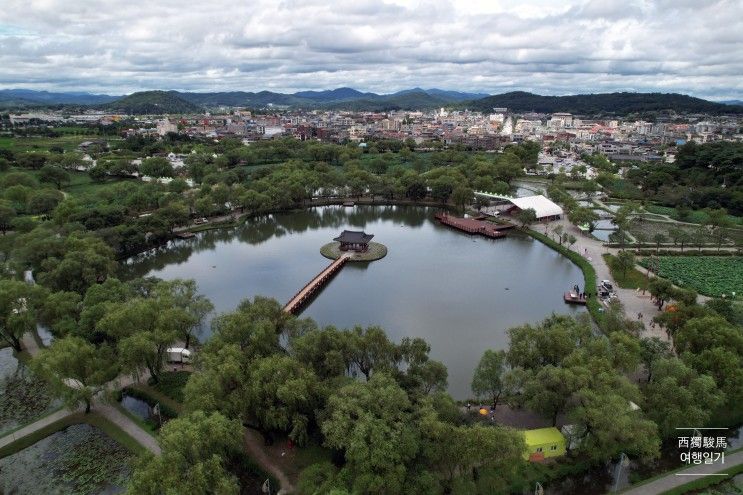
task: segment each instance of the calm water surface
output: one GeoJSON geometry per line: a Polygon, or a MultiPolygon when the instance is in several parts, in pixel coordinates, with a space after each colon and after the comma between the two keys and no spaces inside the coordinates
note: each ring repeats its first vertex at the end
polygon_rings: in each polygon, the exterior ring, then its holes
{"type": "MultiPolygon", "coordinates": [[[[369,263],[349,263],[304,310],[301,316],[312,318],[321,325],[334,325],[341,328],[356,325],[381,325],[395,341],[407,336],[422,337],[431,345],[431,356],[443,362],[449,370],[449,390],[457,398],[468,397],[472,372],[485,349],[505,349],[508,343],[505,329],[529,322],[538,322],[553,312],[571,314],[583,309],[564,305],[562,292],[583,280],[581,271],[568,260],[540,243],[515,231],[499,241],[473,237],[434,223],[434,209],[414,207],[357,207],[353,208],[325,207],[255,219],[243,227],[205,232],[192,239],[172,242],[169,246],[132,258],[126,268],[128,276],[156,276],[164,279],[192,278],[197,281],[201,292],[211,299],[218,312],[231,311],[242,299],[264,294],[285,303],[330,262],[319,254],[319,248],[345,229],[365,230],[388,247],[388,255],[381,260],[369,263]]],[[[201,337],[208,338],[207,328],[201,337]]]]}

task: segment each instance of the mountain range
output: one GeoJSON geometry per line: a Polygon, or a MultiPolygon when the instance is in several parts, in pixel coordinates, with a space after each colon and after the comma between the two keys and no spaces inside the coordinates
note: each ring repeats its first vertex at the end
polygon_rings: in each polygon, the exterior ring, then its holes
{"type": "Polygon", "coordinates": [[[47,107],[64,105],[99,109],[130,114],[162,114],[195,113],[224,106],[231,107],[263,108],[273,106],[312,109],[341,109],[359,111],[425,110],[443,107],[491,112],[495,108],[503,107],[516,112],[538,112],[542,113],[567,112],[583,115],[609,114],[614,115],[672,110],[678,113],[743,114],[743,106],[730,102],[718,103],[677,93],[607,93],[558,96],[546,96],[517,91],[494,95],[443,90],[414,88],[390,94],[380,94],[344,88],[320,91],[302,91],[290,94],[266,91],[254,92],[209,92],[143,91],[124,96],[93,94],[80,92],[58,93],[18,89],[0,90],[0,107],[9,108],[47,107]]]}

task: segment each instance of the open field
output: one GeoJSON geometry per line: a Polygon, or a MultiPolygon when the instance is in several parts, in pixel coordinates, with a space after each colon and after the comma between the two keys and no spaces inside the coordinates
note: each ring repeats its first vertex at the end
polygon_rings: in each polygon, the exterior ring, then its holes
{"type": "MultiPolygon", "coordinates": [[[[131,180],[135,181],[136,179],[113,178],[100,182],[93,181],[90,177],[87,172],[75,171],[68,171],[70,176],[70,181],[62,186],[62,191],[71,195],[76,195],[90,193],[94,193],[109,188],[115,184],[131,180]]],[[[39,180],[39,171],[12,167],[8,171],[0,172],[0,179],[7,174],[21,172],[31,175],[39,180]]],[[[43,187],[55,188],[52,184],[41,183],[43,187]]]]}
{"type": "Polygon", "coordinates": [[[31,152],[36,152],[47,153],[50,146],[60,146],[66,151],[74,151],[82,142],[101,138],[93,134],[78,135],[76,134],[70,134],[57,137],[46,137],[42,136],[26,137],[16,137],[4,136],[0,137],[0,149],[8,149],[16,153],[31,152]]]}

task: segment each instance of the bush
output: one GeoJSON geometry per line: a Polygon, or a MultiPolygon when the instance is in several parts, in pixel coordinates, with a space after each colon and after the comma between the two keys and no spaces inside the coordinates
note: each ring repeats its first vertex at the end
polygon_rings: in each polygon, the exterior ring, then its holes
{"type": "Polygon", "coordinates": [[[162,372],[157,383],[149,383],[150,386],[167,396],[178,402],[184,402],[184,397],[183,390],[188,380],[191,373],[187,371],[175,371],[171,372],[162,372]]]}

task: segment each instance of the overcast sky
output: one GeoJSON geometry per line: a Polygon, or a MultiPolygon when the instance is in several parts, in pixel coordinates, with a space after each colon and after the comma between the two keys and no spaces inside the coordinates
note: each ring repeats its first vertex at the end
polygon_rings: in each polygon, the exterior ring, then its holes
{"type": "Polygon", "coordinates": [[[417,86],[496,93],[522,89],[548,95],[622,90],[680,92],[713,99],[743,99],[743,0],[596,0],[421,1],[405,0],[288,0],[278,1],[246,0],[0,0],[0,87],[71,91],[81,90],[119,94],[148,89],[276,91],[289,92],[347,86],[383,94],[417,86]]]}

